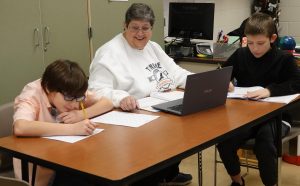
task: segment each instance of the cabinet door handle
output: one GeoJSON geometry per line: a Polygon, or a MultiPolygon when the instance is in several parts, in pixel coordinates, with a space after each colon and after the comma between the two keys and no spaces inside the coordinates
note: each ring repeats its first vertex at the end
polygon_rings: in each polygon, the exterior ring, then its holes
{"type": "Polygon", "coordinates": [[[41,46],[40,45],[40,39],[39,34],[39,30],[40,29],[36,28],[34,30],[34,43],[35,47],[41,46]]]}
{"type": "Polygon", "coordinates": [[[47,26],[45,26],[44,29],[44,51],[47,51],[47,45],[51,44],[50,43],[50,33],[49,35],[50,31],[50,28],[47,26]]]}

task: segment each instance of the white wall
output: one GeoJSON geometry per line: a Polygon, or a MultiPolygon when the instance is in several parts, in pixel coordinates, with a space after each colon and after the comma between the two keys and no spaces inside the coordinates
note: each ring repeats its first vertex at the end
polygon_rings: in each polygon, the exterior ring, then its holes
{"type": "Polygon", "coordinates": [[[297,40],[295,41],[300,42],[300,1],[298,0],[281,0],[279,6],[281,10],[281,13],[279,19],[279,35],[281,36],[288,35],[292,36],[297,40]]]}
{"type": "Polygon", "coordinates": [[[169,2],[194,2],[211,3],[215,3],[214,28],[214,41],[216,40],[217,34],[221,29],[225,33],[227,33],[239,27],[243,20],[250,16],[251,12],[251,5],[252,1],[250,0],[164,0],[164,12],[165,22],[166,24],[164,30],[165,36],[167,36],[168,30],[168,22],[169,6],[169,2]]]}

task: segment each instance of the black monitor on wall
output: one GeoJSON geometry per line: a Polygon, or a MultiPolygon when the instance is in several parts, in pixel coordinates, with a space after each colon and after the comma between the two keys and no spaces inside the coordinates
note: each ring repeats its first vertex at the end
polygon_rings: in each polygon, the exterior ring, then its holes
{"type": "Polygon", "coordinates": [[[185,43],[190,43],[190,39],[198,39],[211,40],[213,39],[214,17],[214,3],[169,3],[169,15],[168,36],[170,37],[183,38],[185,43]]]}

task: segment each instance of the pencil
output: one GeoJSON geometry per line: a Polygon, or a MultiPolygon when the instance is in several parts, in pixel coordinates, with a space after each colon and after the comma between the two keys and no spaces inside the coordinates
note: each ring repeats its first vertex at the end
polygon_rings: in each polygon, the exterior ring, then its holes
{"type": "Polygon", "coordinates": [[[84,118],[87,119],[88,119],[86,110],[85,110],[82,100],[80,103],[81,108],[83,112],[84,118]]]}

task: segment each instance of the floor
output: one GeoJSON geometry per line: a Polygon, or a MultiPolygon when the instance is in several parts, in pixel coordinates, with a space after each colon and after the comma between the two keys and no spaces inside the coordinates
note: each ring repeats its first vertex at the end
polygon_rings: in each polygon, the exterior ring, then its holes
{"type": "MultiPolygon", "coordinates": [[[[214,147],[212,147],[207,149],[202,152],[203,172],[203,186],[214,186],[214,151],[214,147]]],[[[300,186],[300,166],[289,164],[282,161],[281,180],[282,186],[300,186]]],[[[198,155],[194,155],[190,157],[183,160],[180,165],[180,171],[185,173],[189,173],[193,175],[193,182],[188,186],[198,186],[198,180],[197,161],[198,155]]],[[[222,164],[218,164],[217,175],[217,186],[229,186],[231,183],[231,181],[227,174],[225,169],[222,164]]],[[[263,185],[260,179],[258,170],[250,169],[250,173],[245,177],[246,185],[249,186],[263,186],[263,185]]],[[[242,174],[246,172],[246,168],[242,168],[242,174]]]]}

